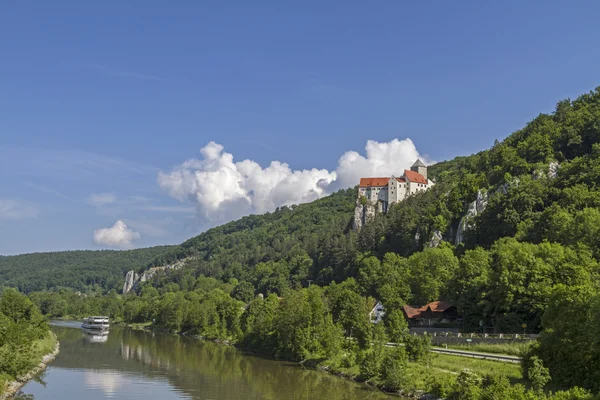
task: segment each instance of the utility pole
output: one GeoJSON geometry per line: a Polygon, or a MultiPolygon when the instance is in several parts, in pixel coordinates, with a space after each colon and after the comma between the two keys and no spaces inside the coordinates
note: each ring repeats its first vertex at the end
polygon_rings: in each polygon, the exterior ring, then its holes
{"type": "Polygon", "coordinates": [[[308,287],[310,287],[311,283],[313,280],[307,280],[308,282],[308,287]]]}

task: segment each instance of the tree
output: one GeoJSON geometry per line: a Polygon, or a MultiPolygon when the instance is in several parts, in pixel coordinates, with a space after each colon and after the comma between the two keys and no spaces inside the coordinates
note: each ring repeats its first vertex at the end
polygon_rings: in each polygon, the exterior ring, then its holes
{"type": "Polygon", "coordinates": [[[249,282],[244,281],[236,285],[232,292],[232,297],[238,300],[242,301],[247,302],[251,301],[254,297],[254,286],[249,282]]]}
{"type": "Polygon", "coordinates": [[[543,389],[550,380],[550,375],[548,369],[544,367],[543,362],[540,358],[536,356],[532,356],[527,360],[526,373],[527,378],[529,379],[535,391],[539,393],[543,393],[543,389]]]}

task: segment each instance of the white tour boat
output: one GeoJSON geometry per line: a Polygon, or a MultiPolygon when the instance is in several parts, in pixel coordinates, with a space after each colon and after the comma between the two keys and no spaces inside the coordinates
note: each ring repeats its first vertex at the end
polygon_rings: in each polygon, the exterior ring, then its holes
{"type": "Polygon", "coordinates": [[[91,316],[84,319],[81,327],[88,330],[101,331],[108,331],[109,327],[109,318],[106,316],[91,316]]]}

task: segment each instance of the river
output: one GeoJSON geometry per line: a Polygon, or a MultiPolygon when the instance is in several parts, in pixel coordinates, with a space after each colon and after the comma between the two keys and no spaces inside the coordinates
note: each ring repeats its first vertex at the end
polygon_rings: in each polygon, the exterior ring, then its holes
{"type": "Polygon", "coordinates": [[[183,399],[226,400],[259,399],[263,400],[306,399],[346,400],[365,399],[373,400],[398,399],[367,387],[326,373],[302,368],[297,364],[270,360],[247,354],[229,346],[173,335],[154,333],[113,326],[105,338],[84,333],[76,322],[56,322],[52,327],[60,342],[60,353],[41,376],[25,385],[21,392],[35,399],[91,400],[108,398],[123,399],[183,399]]]}

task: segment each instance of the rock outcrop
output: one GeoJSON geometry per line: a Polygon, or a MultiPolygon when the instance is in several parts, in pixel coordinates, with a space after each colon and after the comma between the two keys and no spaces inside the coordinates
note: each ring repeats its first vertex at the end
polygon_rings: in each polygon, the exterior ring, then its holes
{"type": "Polygon", "coordinates": [[[560,168],[560,164],[558,162],[554,161],[554,162],[549,163],[547,170],[542,169],[538,169],[533,172],[531,177],[535,180],[541,179],[545,177],[545,178],[550,179],[554,179],[557,177],[559,168],[560,168]]]}
{"type": "MultiPolygon", "coordinates": [[[[358,230],[370,221],[374,219],[377,210],[376,206],[368,202],[364,203],[360,201],[362,200],[358,198],[355,204],[355,209],[353,221],[353,230],[358,230]]],[[[381,208],[381,202],[380,205],[381,208]]]]}
{"type": "Polygon", "coordinates": [[[139,276],[135,271],[131,270],[126,274],[125,278],[125,282],[123,286],[123,293],[125,294],[131,291],[136,283],[139,281],[139,276]]]}
{"type": "Polygon", "coordinates": [[[430,247],[434,248],[439,246],[443,239],[442,234],[439,230],[435,230],[432,234],[432,235],[430,239],[425,245],[426,247],[430,247]]]}
{"type": "Polygon", "coordinates": [[[182,259],[170,265],[149,268],[140,275],[139,275],[132,270],[127,273],[125,277],[125,282],[123,286],[123,295],[131,291],[136,289],[138,284],[143,282],[148,281],[156,274],[160,272],[167,272],[170,270],[175,270],[181,268],[185,263],[188,259],[182,259]]]}
{"type": "Polygon", "coordinates": [[[560,164],[559,163],[555,161],[556,162],[551,162],[549,165],[547,176],[549,179],[553,179],[557,177],[559,168],[560,168],[560,164]]]}
{"type": "Polygon", "coordinates": [[[484,211],[487,205],[488,201],[488,193],[481,190],[477,191],[477,199],[470,203],[466,214],[462,217],[457,230],[455,240],[455,244],[458,245],[464,241],[464,233],[468,230],[473,229],[473,218],[484,211]]]}

